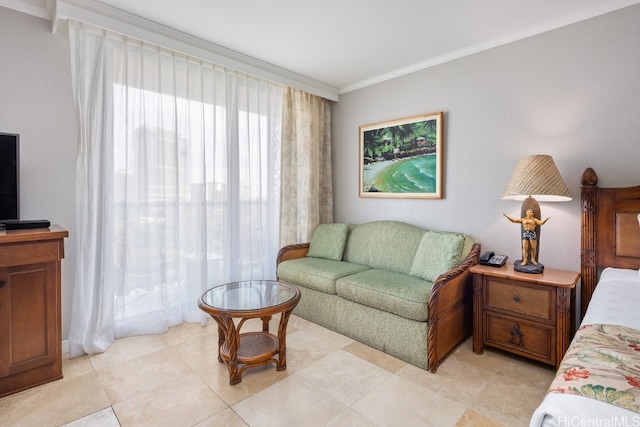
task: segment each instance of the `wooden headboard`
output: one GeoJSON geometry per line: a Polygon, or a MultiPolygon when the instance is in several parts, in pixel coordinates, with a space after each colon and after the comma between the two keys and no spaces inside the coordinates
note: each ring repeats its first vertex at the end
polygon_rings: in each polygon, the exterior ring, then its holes
{"type": "Polygon", "coordinates": [[[583,317],[594,292],[601,270],[607,267],[631,269],[640,269],[640,228],[638,217],[640,210],[640,186],[620,188],[598,188],[598,178],[593,168],[587,168],[584,172],[581,179],[581,209],[582,213],[581,244],[581,264],[582,286],[581,312],[583,317]]]}

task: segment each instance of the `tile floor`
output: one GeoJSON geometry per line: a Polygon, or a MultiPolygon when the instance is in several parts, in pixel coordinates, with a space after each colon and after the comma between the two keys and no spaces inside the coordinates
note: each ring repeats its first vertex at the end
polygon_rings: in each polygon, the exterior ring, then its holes
{"type": "MultiPolygon", "coordinates": [[[[217,328],[213,321],[205,328],[195,324],[186,324],[172,328],[164,334],[132,337],[118,340],[103,354],[81,357],[71,360],[63,354],[63,379],[0,399],[0,426],[200,426],[439,426],[526,426],[532,413],[542,399],[554,375],[554,368],[487,348],[483,355],[474,355],[470,338],[447,358],[436,374],[427,372],[293,315],[289,322],[287,342],[287,371],[277,372],[273,364],[245,371],[240,384],[230,387],[226,367],[217,361],[217,328]]],[[[247,323],[242,331],[260,328],[260,324],[247,323]]]]}

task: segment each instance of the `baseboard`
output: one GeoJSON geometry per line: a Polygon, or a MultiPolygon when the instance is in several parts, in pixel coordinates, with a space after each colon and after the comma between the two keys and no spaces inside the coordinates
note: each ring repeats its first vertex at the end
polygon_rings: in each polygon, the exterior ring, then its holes
{"type": "Polygon", "coordinates": [[[69,344],[68,340],[64,340],[62,341],[62,345],[61,352],[62,354],[69,353],[69,344]]]}

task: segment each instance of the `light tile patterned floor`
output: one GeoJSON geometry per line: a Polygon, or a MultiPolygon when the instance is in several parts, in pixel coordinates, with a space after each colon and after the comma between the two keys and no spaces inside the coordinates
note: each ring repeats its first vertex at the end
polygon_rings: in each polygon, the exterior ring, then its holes
{"type": "MultiPolygon", "coordinates": [[[[487,348],[482,356],[473,354],[470,338],[447,358],[436,374],[427,372],[293,315],[289,323],[287,342],[287,371],[277,372],[273,365],[246,370],[239,385],[229,386],[226,367],[217,361],[217,327],[212,321],[206,329],[196,324],[186,324],[172,328],[165,334],[133,337],[118,340],[103,354],[70,359],[64,354],[63,379],[0,399],[0,426],[173,426],[340,426],[526,426],[533,411],[541,401],[554,375],[554,368],[487,348]]],[[[259,329],[260,325],[247,323],[242,330],[259,329]]]]}

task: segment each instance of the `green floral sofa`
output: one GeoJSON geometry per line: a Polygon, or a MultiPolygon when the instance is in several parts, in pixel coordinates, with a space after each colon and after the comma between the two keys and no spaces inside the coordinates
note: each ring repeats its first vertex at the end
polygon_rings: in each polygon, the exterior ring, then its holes
{"type": "Polygon", "coordinates": [[[310,242],[283,247],[277,256],[277,279],[296,285],[301,291],[302,297],[294,312],[298,316],[347,336],[419,367],[435,372],[442,360],[472,332],[472,284],[469,268],[478,262],[480,246],[462,233],[429,231],[412,225],[396,221],[377,221],[359,225],[347,224],[322,224],[317,227],[310,242]]]}

